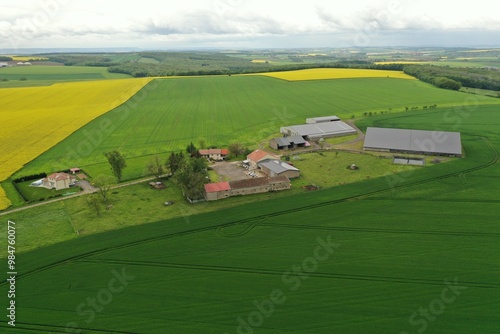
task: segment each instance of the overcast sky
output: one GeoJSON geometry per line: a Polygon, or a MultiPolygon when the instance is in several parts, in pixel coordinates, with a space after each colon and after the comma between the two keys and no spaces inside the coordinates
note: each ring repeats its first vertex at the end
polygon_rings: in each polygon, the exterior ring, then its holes
{"type": "Polygon", "coordinates": [[[186,48],[267,48],[373,46],[500,46],[500,4],[492,0],[459,1],[439,0],[303,0],[299,1],[283,0],[143,0],[139,1],[91,0],[34,0],[8,1],[0,0],[0,48],[11,48],[128,47],[165,49],[186,48]]]}

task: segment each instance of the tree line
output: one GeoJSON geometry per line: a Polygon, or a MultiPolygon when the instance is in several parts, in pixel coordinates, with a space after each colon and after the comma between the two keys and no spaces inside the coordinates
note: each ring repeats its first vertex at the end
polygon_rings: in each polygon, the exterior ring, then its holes
{"type": "Polygon", "coordinates": [[[403,70],[407,74],[415,77],[422,81],[429,83],[441,88],[459,90],[462,86],[495,91],[500,91],[500,71],[494,69],[472,68],[464,68],[429,65],[406,65],[403,70]]]}

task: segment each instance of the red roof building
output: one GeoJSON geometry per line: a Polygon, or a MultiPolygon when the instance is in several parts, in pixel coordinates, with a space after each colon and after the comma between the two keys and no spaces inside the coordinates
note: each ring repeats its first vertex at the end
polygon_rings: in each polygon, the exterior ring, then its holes
{"type": "Polygon", "coordinates": [[[208,158],[212,160],[218,160],[216,161],[224,160],[224,159],[228,154],[229,153],[227,149],[200,149],[199,152],[200,156],[208,158]]]}
{"type": "Polygon", "coordinates": [[[228,182],[220,182],[216,183],[212,183],[206,184],[204,185],[205,189],[205,198],[209,201],[216,200],[229,197],[230,195],[230,186],[228,182]]]}
{"type": "Polygon", "coordinates": [[[251,168],[255,169],[258,167],[257,163],[264,160],[269,159],[278,159],[280,158],[276,155],[262,150],[257,149],[251,153],[247,156],[247,160],[249,163],[251,168]]]}

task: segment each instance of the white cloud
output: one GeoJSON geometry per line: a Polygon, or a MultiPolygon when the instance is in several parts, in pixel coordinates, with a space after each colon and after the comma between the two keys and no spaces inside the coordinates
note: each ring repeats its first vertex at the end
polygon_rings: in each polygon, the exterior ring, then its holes
{"type": "MultiPolygon", "coordinates": [[[[473,5],[447,0],[416,0],[412,1],[396,0],[351,0],[340,3],[329,0],[310,0],[306,2],[293,2],[282,0],[200,0],[166,1],[143,0],[138,3],[118,1],[78,0],[24,0],[4,7],[0,13],[0,47],[9,47],[14,35],[18,47],[59,47],[69,45],[87,47],[95,44],[102,47],[106,43],[120,44],[124,46],[144,46],[149,44],[153,47],[161,41],[160,45],[182,43],[196,47],[198,43],[220,45],[225,41],[242,45],[238,41],[251,40],[258,45],[258,40],[272,44],[270,38],[275,37],[277,41],[288,41],[293,45],[293,37],[297,36],[297,41],[302,41],[301,36],[311,36],[310,41],[319,41],[320,36],[328,36],[332,41],[341,36],[346,43],[352,42],[358,33],[371,34],[373,44],[380,35],[386,43],[391,43],[389,36],[400,36],[406,32],[433,31],[454,31],[458,30],[485,31],[500,31],[500,18],[497,14],[500,6],[488,0],[476,0],[473,5]]],[[[490,44],[500,44],[494,37],[490,44]]]]}

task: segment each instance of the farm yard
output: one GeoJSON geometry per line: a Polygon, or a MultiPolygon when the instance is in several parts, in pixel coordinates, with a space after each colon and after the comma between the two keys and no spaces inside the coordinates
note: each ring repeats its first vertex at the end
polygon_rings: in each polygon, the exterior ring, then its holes
{"type": "MultiPolygon", "coordinates": [[[[290,82],[262,76],[224,76],[213,77],[142,80],[143,89],[126,104],[115,107],[116,91],[107,87],[115,99],[99,105],[95,94],[79,103],[93,108],[93,116],[70,104],[82,117],[78,127],[53,141],[44,149],[29,151],[34,146],[22,143],[32,157],[5,171],[4,179],[77,166],[94,176],[111,172],[102,152],[118,149],[127,157],[128,166],[124,171],[124,184],[145,175],[145,164],[156,155],[166,158],[169,152],[185,150],[186,143],[202,138],[208,146],[225,147],[234,141],[254,149],[265,139],[275,136],[281,125],[301,123],[307,117],[334,114],[353,121],[363,131],[372,126],[461,132],[465,158],[445,159],[446,163],[427,163],[425,167],[394,165],[391,160],[371,155],[335,151],[303,154],[289,160],[301,171],[301,177],[292,181],[292,189],[281,192],[228,198],[221,201],[188,204],[177,186],[169,179],[162,179],[166,189],[152,189],[147,182],[111,190],[109,207],[98,214],[90,210],[85,196],[2,215],[3,219],[16,222],[18,246],[17,308],[19,333],[39,332],[126,333],[196,333],[358,333],[483,333],[494,333],[498,326],[500,275],[494,262],[500,252],[498,225],[500,178],[498,166],[500,145],[498,99],[438,89],[417,80],[377,78],[354,78],[338,80],[310,80],[290,82]],[[119,276],[122,289],[95,313],[87,298],[103,299],[119,276]],[[305,191],[301,186],[319,184],[319,191],[305,191]],[[437,109],[422,108],[436,103],[437,109]],[[347,169],[354,163],[360,170],[347,169]]],[[[8,285],[0,282],[0,295],[7,295],[8,285]]],[[[0,234],[7,235],[7,224],[1,224],[0,234]]],[[[8,327],[5,319],[0,321],[0,332],[8,327]]],[[[327,145],[342,144],[337,137],[327,145]]],[[[0,248],[6,249],[6,238],[2,238],[0,248]]]]}

